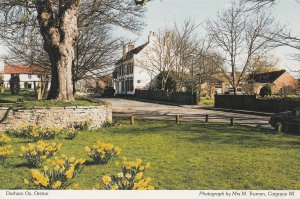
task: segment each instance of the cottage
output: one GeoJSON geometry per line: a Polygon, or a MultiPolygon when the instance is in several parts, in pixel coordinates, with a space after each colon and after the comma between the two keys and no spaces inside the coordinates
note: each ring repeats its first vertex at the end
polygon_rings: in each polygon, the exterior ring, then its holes
{"type": "Polygon", "coordinates": [[[272,94],[278,94],[280,91],[280,89],[286,86],[289,86],[293,88],[296,88],[298,82],[295,78],[291,76],[289,72],[285,70],[281,70],[279,71],[275,71],[257,74],[250,74],[248,80],[249,84],[253,85],[252,86],[252,92],[255,94],[259,94],[260,90],[263,86],[270,86],[272,94]]]}
{"type": "Polygon", "coordinates": [[[132,44],[123,47],[123,51],[122,58],[116,63],[116,67],[113,75],[114,81],[114,87],[116,91],[116,94],[134,94],[136,89],[142,90],[146,90],[150,88],[157,73],[153,68],[149,60],[150,56],[154,57],[156,56],[153,50],[157,46],[155,45],[160,45],[154,32],[150,32],[148,38],[148,42],[140,46],[136,47],[132,44]]]}
{"type": "Polygon", "coordinates": [[[34,87],[34,83],[37,82],[41,81],[41,77],[48,78],[49,78],[50,74],[50,70],[49,70],[45,68],[36,66],[20,65],[10,65],[6,64],[4,65],[3,78],[3,84],[4,88],[9,88],[9,82],[12,76],[19,76],[20,82],[20,88],[23,89],[33,89],[34,87]]]}

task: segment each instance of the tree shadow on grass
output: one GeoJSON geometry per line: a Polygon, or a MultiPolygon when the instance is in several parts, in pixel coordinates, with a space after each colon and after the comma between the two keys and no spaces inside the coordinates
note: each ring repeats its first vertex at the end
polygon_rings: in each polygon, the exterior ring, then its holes
{"type": "Polygon", "coordinates": [[[116,134],[139,135],[158,133],[158,134],[175,135],[178,140],[186,140],[190,142],[197,143],[201,143],[206,142],[214,144],[224,144],[241,146],[247,148],[267,148],[274,147],[284,149],[300,148],[300,140],[294,140],[288,139],[290,135],[279,137],[276,135],[272,136],[274,133],[274,131],[270,129],[266,129],[255,127],[235,126],[231,126],[227,124],[221,123],[207,123],[183,122],[179,125],[174,123],[174,121],[159,121],[159,125],[155,126],[155,121],[144,120],[139,120],[134,126],[121,129],[111,129],[110,132],[116,134]]]}
{"type": "Polygon", "coordinates": [[[13,165],[10,167],[17,168],[21,168],[25,167],[30,169],[37,168],[39,167],[35,167],[31,165],[27,164],[29,163],[22,162],[24,163],[15,164],[17,165],[13,165]]]}
{"type": "Polygon", "coordinates": [[[105,164],[98,163],[92,160],[87,160],[84,164],[85,166],[89,166],[100,165],[107,165],[105,164]]]}

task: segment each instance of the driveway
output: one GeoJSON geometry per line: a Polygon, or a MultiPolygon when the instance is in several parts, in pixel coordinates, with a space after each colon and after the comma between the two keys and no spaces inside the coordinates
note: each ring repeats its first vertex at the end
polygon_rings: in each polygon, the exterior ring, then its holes
{"type": "Polygon", "coordinates": [[[173,120],[175,119],[175,115],[179,114],[182,120],[191,121],[204,121],[207,114],[209,115],[209,121],[214,122],[230,122],[230,118],[234,118],[234,122],[237,124],[250,126],[260,128],[264,128],[271,129],[271,127],[268,123],[269,117],[264,116],[260,116],[245,114],[226,112],[213,110],[209,110],[201,109],[201,107],[196,106],[194,107],[167,105],[145,102],[116,98],[101,98],[101,100],[111,103],[113,112],[116,114],[135,115],[136,118],[156,119],[173,120]]]}

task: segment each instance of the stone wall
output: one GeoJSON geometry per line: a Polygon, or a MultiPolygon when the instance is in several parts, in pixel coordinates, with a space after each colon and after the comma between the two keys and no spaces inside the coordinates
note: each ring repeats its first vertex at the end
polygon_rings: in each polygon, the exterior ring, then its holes
{"type": "Polygon", "coordinates": [[[0,108],[0,131],[4,131],[10,129],[15,129],[21,126],[28,125],[33,125],[37,124],[44,128],[49,127],[56,127],[65,128],[70,127],[74,125],[81,125],[88,124],[88,129],[97,129],[102,127],[104,123],[112,121],[112,111],[111,106],[105,105],[100,106],[89,106],[85,107],[81,106],[75,107],[63,107],[41,108],[0,108]]]}

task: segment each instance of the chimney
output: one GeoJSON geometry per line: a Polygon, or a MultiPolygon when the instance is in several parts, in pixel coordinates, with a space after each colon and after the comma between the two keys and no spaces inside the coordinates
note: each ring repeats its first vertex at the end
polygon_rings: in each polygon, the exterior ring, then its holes
{"type": "Polygon", "coordinates": [[[133,44],[129,44],[128,47],[128,52],[129,52],[134,49],[134,45],[133,44]]]}
{"type": "Polygon", "coordinates": [[[127,46],[125,44],[123,47],[123,54],[122,52],[123,61],[126,57],[127,49],[127,46]]]}
{"type": "Polygon", "coordinates": [[[155,38],[155,33],[151,31],[150,32],[148,38],[148,40],[149,44],[152,40],[153,42],[154,36],[155,38]]]}

